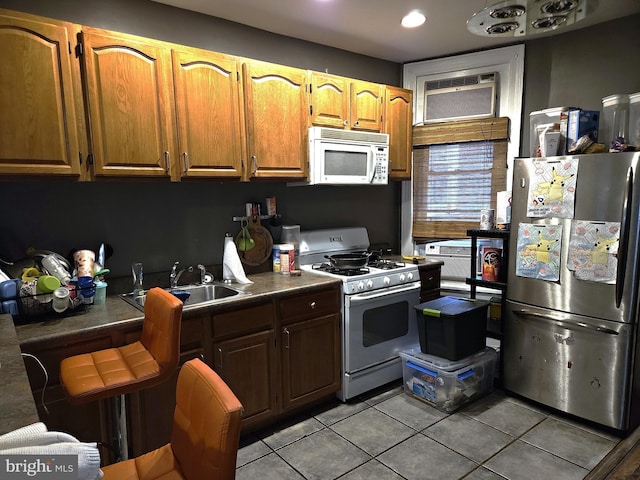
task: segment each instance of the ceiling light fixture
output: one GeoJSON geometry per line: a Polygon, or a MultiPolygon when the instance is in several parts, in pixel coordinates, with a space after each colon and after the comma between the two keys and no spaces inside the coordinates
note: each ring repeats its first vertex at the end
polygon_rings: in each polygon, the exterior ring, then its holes
{"type": "Polygon", "coordinates": [[[419,26],[425,23],[426,19],[425,15],[418,11],[415,10],[404,16],[401,23],[403,27],[408,28],[414,28],[419,26]]]}
{"type": "Polygon", "coordinates": [[[467,28],[471,33],[482,36],[503,37],[518,37],[547,32],[576,23],[586,18],[588,11],[588,7],[595,8],[597,0],[502,0],[474,14],[467,22],[467,28]]]}

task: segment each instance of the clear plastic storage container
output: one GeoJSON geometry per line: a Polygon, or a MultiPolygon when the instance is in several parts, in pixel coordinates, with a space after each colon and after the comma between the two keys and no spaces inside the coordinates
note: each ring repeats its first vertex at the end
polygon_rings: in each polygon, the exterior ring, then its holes
{"type": "Polygon", "coordinates": [[[560,127],[561,113],[570,110],[571,107],[555,107],[537,111],[530,112],[530,157],[537,157],[541,156],[540,147],[540,135],[545,132],[561,132],[560,127]]]}
{"type": "Polygon", "coordinates": [[[628,143],[636,147],[636,151],[640,149],[640,92],[629,95],[629,136],[628,143]]]}
{"type": "Polygon", "coordinates": [[[492,391],[497,357],[497,351],[487,346],[485,349],[473,355],[454,362],[438,357],[422,353],[417,349],[399,353],[402,359],[403,369],[404,391],[409,395],[417,398],[446,413],[450,413],[492,391]]]}
{"type": "Polygon", "coordinates": [[[599,134],[599,142],[604,144],[608,148],[613,140],[617,137],[622,137],[627,141],[629,137],[629,95],[625,94],[617,94],[604,97],[602,101],[603,106],[601,124],[599,134]]]}

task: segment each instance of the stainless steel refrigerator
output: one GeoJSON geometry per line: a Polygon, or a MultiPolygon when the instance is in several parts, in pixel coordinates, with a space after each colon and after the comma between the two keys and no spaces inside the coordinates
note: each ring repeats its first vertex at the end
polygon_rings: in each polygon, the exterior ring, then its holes
{"type": "Polygon", "coordinates": [[[507,281],[503,352],[505,389],[545,405],[623,432],[628,432],[640,423],[640,361],[637,362],[640,270],[640,152],[628,152],[514,160],[509,269],[507,281]]]}

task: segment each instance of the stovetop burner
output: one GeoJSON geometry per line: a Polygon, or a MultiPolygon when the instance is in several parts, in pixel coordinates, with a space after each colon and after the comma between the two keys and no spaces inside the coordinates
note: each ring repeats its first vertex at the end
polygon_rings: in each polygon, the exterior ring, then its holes
{"type": "Polygon", "coordinates": [[[323,272],[330,273],[343,276],[356,276],[365,274],[370,273],[370,269],[366,267],[359,268],[355,269],[350,269],[338,268],[328,263],[323,263],[319,264],[314,264],[312,267],[313,270],[318,270],[323,272]]]}
{"type": "Polygon", "coordinates": [[[368,266],[374,268],[385,270],[389,270],[403,267],[406,265],[402,262],[396,262],[391,260],[385,259],[376,259],[368,261],[368,266]]]}

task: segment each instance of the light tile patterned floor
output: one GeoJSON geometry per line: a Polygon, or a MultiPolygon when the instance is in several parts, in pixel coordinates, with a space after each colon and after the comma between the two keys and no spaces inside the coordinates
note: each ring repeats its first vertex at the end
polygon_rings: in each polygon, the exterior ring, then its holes
{"type": "Polygon", "coordinates": [[[265,431],[243,437],[238,455],[236,480],[334,480],[374,479],[379,480],[501,480],[582,480],[621,440],[612,434],[536,407],[524,401],[507,396],[499,390],[450,415],[444,413],[404,393],[399,382],[348,402],[330,401],[321,408],[265,431]]]}

